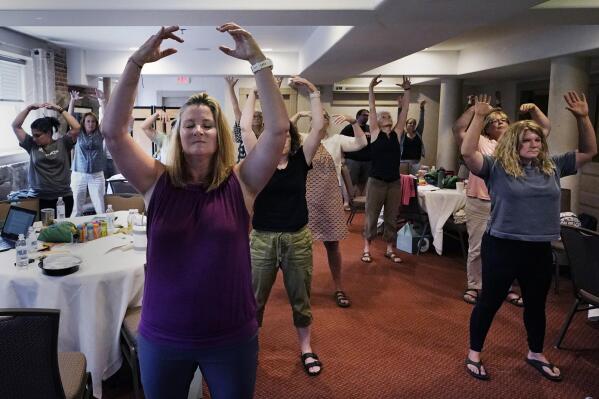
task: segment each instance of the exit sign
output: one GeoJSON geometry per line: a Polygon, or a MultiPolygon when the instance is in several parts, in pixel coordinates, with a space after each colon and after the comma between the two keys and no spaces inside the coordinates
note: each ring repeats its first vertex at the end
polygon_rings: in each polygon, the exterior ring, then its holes
{"type": "Polygon", "coordinates": [[[187,85],[190,84],[190,77],[188,76],[178,76],[177,79],[177,84],[183,85],[187,85]]]}

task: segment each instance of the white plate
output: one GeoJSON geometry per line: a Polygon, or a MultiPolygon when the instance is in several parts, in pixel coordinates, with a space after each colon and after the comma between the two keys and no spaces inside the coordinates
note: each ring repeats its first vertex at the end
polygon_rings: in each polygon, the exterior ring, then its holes
{"type": "Polygon", "coordinates": [[[43,260],[44,269],[58,270],[63,269],[70,268],[74,266],[80,265],[82,263],[82,259],[78,256],[67,254],[50,254],[43,260]]]}

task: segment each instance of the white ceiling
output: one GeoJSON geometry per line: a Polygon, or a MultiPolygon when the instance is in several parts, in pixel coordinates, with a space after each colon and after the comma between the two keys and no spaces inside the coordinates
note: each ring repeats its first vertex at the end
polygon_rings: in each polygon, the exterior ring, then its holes
{"type": "MultiPolygon", "coordinates": [[[[298,1],[266,0],[222,0],[218,1],[180,0],[106,0],[102,1],[56,0],[2,0],[0,7],[0,24],[30,35],[52,41],[62,46],[99,51],[125,51],[138,46],[161,25],[179,25],[186,29],[183,34],[185,43],[177,47],[182,51],[201,49],[215,50],[219,45],[228,42],[213,27],[227,21],[236,21],[253,33],[263,48],[269,48],[276,52],[297,53],[298,72],[318,83],[329,83],[364,73],[425,49],[461,52],[488,42],[509,42],[509,37],[520,37],[530,30],[539,33],[551,26],[571,25],[596,25],[599,21],[599,1],[567,0],[487,0],[483,1],[463,0],[306,0],[298,1]]],[[[547,63],[540,54],[530,65],[515,68],[529,74],[546,69],[547,63]]],[[[496,77],[502,74],[494,70],[496,77]]]]}

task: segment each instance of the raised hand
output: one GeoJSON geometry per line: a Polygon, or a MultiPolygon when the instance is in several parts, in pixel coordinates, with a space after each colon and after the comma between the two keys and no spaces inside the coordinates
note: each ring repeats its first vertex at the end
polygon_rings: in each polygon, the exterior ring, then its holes
{"type": "Polygon", "coordinates": [[[567,104],[566,109],[570,111],[575,117],[584,117],[588,116],[589,112],[588,104],[584,93],[581,93],[580,96],[574,91],[570,91],[564,94],[564,98],[567,104]]]}
{"type": "Polygon", "coordinates": [[[411,88],[411,82],[409,77],[403,76],[402,79],[402,83],[397,85],[401,87],[405,90],[410,90],[411,88]]]}
{"type": "Polygon", "coordinates": [[[289,81],[289,85],[299,90],[300,86],[305,88],[311,93],[318,91],[316,87],[311,82],[306,79],[299,76],[292,76],[289,81]]]}
{"type": "Polygon", "coordinates": [[[33,103],[35,104],[31,104],[28,106],[29,110],[36,110],[41,108],[45,108],[45,104],[41,103],[33,103]]]}
{"type": "Polygon", "coordinates": [[[474,98],[474,110],[476,115],[482,115],[483,117],[489,114],[493,108],[490,104],[491,98],[492,97],[485,94],[480,94],[482,95],[476,96],[474,98]]]}
{"type": "Polygon", "coordinates": [[[95,89],[95,91],[92,97],[96,98],[98,101],[103,102],[105,98],[104,99],[104,94],[101,90],[97,89],[95,89]]]}
{"type": "Polygon", "coordinates": [[[373,77],[369,85],[370,88],[373,88],[378,85],[383,81],[380,79],[381,75],[380,74],[374,77],[373,77]]]}
{"type": "Polygon", "coordinates": [[[55,111],[57,111],[57,112],[61,110],[61,107],[57,106],[56,104],[50,103],[45,103],[40,106],[43,107],[43,108],[55,111]]]}
{"type": "Polygon", "coordinates": [[[237,84],[239,79],[232,76],[225,76],[225,79],[230,87],[232,88],[237,84]]]}
{"type": "Polygon", "coordinates": [[[161,51],[161,45],[164,40],[168,39],[172,39],[178,42],[182,43],[183,39],[173,33],[179,30],[179,26],[170,26],[168,27],[163,27],[154,35],[149,38],[130,58],[140,67],[147,63],[154,62],[177,52],[176,48],[168,48],[161,51]]]}
{"type": "Polygon", "coordinates": [[[284,78],[276,76],[275,78],[275,82],[280,89],[283,79],[284,78]]]}
{"type": "Polygon", "coordinates": [[[75,101],[83,99],[83,97],[81,96],[79,91],[73,90],[69,92],[70,97],[70,101],[75,101]]]}
{"type": "Polygon", "coordinates": [[[235,58],[246,60],[253,64],[262,61],[266,58],[263,53],[258,44],[250,33],[234,23],[230,22],[222,25],[216,28],[219,32],[226,32],[230,34],[235,43],[235,50],[225,46],[219,46],[219,49],[226,54],[235,58]]]}
{"type": "Polygon", "coordinates": [[[357,121],[356,120],[355,118],[348,115],[333,114],[332,116],[334,124],[342,124],[345,122],[349,122],[347,123],[353,124],[357,121]]]}

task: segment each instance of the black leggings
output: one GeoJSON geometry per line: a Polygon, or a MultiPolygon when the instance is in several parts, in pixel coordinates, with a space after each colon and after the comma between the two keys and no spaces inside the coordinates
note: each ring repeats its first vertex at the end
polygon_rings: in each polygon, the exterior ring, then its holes
{"type": "Polygon", "coordinates": [[[482,294],[473,310],[470,321],[470,348],[475,351],[482,352],[483,345],[493,319],[505,299],[513,281],[517,279],[521,288],[524,305],[523,318],[528,337],[529,349],[533,352],[541,353],[543,349],[546,323],[545,310],[546,297],[550,286],[552,275],[552,255],[550,242],[532,242],[497,238],[485,233],[482,239],[481,253],[482,263],[482,294]]]}

